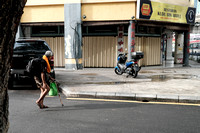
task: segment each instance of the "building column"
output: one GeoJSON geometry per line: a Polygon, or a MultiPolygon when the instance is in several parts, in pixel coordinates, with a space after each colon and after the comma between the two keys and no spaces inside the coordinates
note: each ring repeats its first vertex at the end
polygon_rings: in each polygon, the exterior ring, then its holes
{"type": "Polygon", "coordinates": [[[189,43],[190,39],[190,28],[189,30],[184,32],[184,47],[183,60],[183,66],[187,66],[185,67],[189,66],[189,49],[190,41],[189,43]]]}
{"type": "Polygon", "coordinates": [[[71,70],[83,69],[82,68],[82,41],[81,22],[81,0],[76,0],[70,1],[72,0],[66,0],[66,2],[64,5],[64,14],[65,20],[64,24],[65,34],[65,68],[71,70]]]}
{"type": "Polygon", "coordinates": [[[18,38],[23,38],[22,29],[20,24],[19,24],[18,28],[15,39],[16,40],[20,39],[18,38]]]}
{"type": "Polygon", "coordinates": [[[183,33],[176,33],[175,42],[175,51],[174,58],[175,56],[174,60],[175,64],[182,64],[183,62],[183,51],[184,41],[184,37],[183,33]]]}
{"type": "Polygon", "coordinates": [[[167,51],[166,60],[173,60],[172,53],[172,46],[173,36],[173,32],[171,31],[167,33],[167,50],[166,48],[167,51]]]}
{"type": "Polygon", "coordinates": [[[131,19],[128,29],[128,60],[129,60],[133,59],[131,58],[132,52],[136,51],[135,50],[135,22],[132,20],[131,19]]]}

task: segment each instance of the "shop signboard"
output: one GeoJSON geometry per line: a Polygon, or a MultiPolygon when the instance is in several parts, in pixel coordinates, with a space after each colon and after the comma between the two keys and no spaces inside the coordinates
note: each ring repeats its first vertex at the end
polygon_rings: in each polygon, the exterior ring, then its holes
{"type": "Polygon", "coordinates": [[[136,18],[139,19],[151,20],[158,21],[170,22],[181,23],[194,24],[195,20],[195,18],[196,8],[182,6],[180,5],[175,5],[164,3],[157,2],[148,0],[137,0],[137,14],[136,18]]]}
{"type": "Polygon", "coordinates": [[[119,26],[118,29],[118,46],[117,44],[118,48],[118,55],[123,53],[124,51],[124,38],[123,40],[124,32],[124,27],[123,26],[119,26]]]}

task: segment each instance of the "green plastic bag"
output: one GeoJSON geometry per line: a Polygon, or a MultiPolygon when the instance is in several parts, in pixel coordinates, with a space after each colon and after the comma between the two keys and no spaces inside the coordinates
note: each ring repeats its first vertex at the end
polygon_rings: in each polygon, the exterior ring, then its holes
{"type": "Polygon", "coordinates": [[[50,96],[57,96],[58,94],[58,90],[55,82],[51,82],[50,85],[49,97],[50,96]]]}

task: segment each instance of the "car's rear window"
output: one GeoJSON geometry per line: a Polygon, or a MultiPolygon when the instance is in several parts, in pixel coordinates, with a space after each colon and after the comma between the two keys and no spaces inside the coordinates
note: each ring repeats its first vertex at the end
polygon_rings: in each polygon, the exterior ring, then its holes
{"type": "Polygon", "coordinates": [[[49,50],[50,49],[47,44],[43,41],[29,41],[31,42],[23,41],[25,42],[21,41],[20,42],[16,42],[14,46],[14,51],[27,50],[25,51],[32,50],[30,51],[37,50],[35,51],[40,50],[49,50]]]}

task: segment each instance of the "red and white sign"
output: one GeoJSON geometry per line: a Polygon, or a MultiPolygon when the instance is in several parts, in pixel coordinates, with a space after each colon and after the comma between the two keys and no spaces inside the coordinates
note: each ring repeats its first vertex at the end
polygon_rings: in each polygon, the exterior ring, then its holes
{"type": "Polygon", "coordinates": [[[124,49],[123,51],[124,47],[123,48],[124,45],[124,38],[123,40],[124,32],[124,27],[123,26],[119,26],[118,29],[118,54],[123,53],[124,49]]]}

